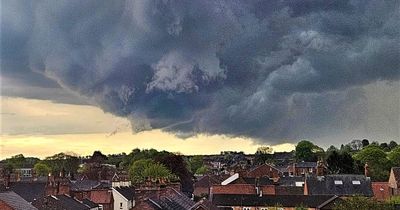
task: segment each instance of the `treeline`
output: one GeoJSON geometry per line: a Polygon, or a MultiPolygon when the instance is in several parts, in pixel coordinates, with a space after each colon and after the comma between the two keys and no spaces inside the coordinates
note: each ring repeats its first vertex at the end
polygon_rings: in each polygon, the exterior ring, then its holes
{"type": "Polygon", "coordinates": [[[201,172],[205,173],[206,168],[203,164],[203,160],[202,156],[198,156],[190,157],[164,151],[158,151],[154,149],[134,149],[128,154],[124,153],[118,154],[112,154],[107,156],[96,150],[91,156],[80,157],[74,154],[68,153],[59,153],[41,160],[37,158],[25,157],[21,154],[9,158],[2,161],[7,173],[11,173],[13,169],[26,167],[33,165],[36,174],[40,176],[46,176],[50,173],[58,175],[61,172],[74,178],[78,172],[81,174],[86,174],[91,177],[93,171],[98,170],[101,165],[106,164],[115,165],[117,169],[127,171],[133,183],[138,184],[142,183],[148,179],[157,181],[164,180],[181,182],[183,192],[193,192],[193,174],[201,172]]]}
{"type": "MultiPolygon", "coordinates": [[[[321,161],[325,162],[327,168],[327,172],[331,174],[363,174],[365,165],[368,164],[369,170],[369,175],[373,181],[387,181],[388,179],[391,167],[400,166],[400,146],[394,141],[380,143],[375,141],[371,143],[366,139],[361,140],[354,140],[344,145],[343,144],[338,148],[332,145],[326,150],[311,142],[306,140],[300,141],[296,146],[294,153],[296,161],[310,161],[312,162],[321,161]]],[[[261,162],[267,162],[274,163],[271,147],[260,147],[256,153],[256,161],[261,162]]]]}

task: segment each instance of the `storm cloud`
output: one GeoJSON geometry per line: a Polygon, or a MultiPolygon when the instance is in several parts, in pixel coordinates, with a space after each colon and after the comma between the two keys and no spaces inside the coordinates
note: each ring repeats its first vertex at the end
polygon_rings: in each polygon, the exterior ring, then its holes
{"type": "Polygon", "coordinates": [[[130,119],[134,132],[158,128],[183,136],[201,133],[251,137],[263,141],[278,142],[283,139],[309,138],[355,128],[361,125],[366,115],[366,103],[362,86],[379,81],[399,81],[400,74],[400,2],[395,0],[381,1],[346,0],[338,1],[315,0],[295,1],[288,0],[272,1],[175,1],[171,0],[155,1],[2,1],[1,34],[2,75],[39,73],[63,88],[86,97],[105,111],[130,119]]]}

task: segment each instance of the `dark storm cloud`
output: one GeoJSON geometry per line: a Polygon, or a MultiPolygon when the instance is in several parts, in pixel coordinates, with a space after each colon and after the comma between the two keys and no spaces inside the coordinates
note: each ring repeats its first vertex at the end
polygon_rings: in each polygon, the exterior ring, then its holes
{"type": "Polygon", "coordinates": [[[3,2],[2,10],[9,9],[2,13],[2,59],[8,60],[5,72],[15,71],[15,65],[21,70],[38,72],[55,81],[61,86],[90,98],[106,111],[130,118],[135,131],[158,128],[177,133],[181,136],[197,132],[214,134],[241,135],[262,139],[277,140],[286,138],[313,137],[323,134],[333,133],[359,125],[363,120],[366,104],[360,86],[380,80],[398,81],[400,74],[400,23],[399,1],[309,1],[163,1],[11,1],[3,2]]]}

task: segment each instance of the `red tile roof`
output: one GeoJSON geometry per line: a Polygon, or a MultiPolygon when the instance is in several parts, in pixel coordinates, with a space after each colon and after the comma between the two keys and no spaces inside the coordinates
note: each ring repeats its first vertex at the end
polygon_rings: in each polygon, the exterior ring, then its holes
{"type": "Polygon", "coordinates": [[[372,189],[374,194],[374,198],[378,200],[386,200],[390,198],[390,192],[389,183],[387,182],[372,182],[372,189]]]}
{"type": "Polygon", "coordinates": [[[227,185],[216,185],[212,186],[210,190],[211,194],[255,194],[257,193],[256,188],[254,185],[248,184],[231,184],[227,185]]]}

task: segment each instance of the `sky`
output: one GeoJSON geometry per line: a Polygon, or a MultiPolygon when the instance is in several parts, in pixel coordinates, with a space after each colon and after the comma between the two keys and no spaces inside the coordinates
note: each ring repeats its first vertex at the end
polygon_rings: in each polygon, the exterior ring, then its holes
{"type": "Polygon", "coordinates": [[[276,151],[290,151],[299,140],[308,139],[324,147],[334,144],[338,146],[354,139],[367,139],[379,141],[400,141],[400,2],[395,0],[381,1],[346,0],[342,1],[320,0],[298,1],[286,0],[256,1],[225,0],[215,1],[176,1],[172,0],[136,1],[38,1],[16,0],[1,2],[0,38],[1,42],[1,105],[1,158],[21,153],[43,157],[62,151],[71,151],[85,156],[98,149],[108,153],[128,152],[134,148],[153,148],[189,154],[210,154],[225,150],[238,150],[253,154],[259,145],[272,145],[276,151]]]}

